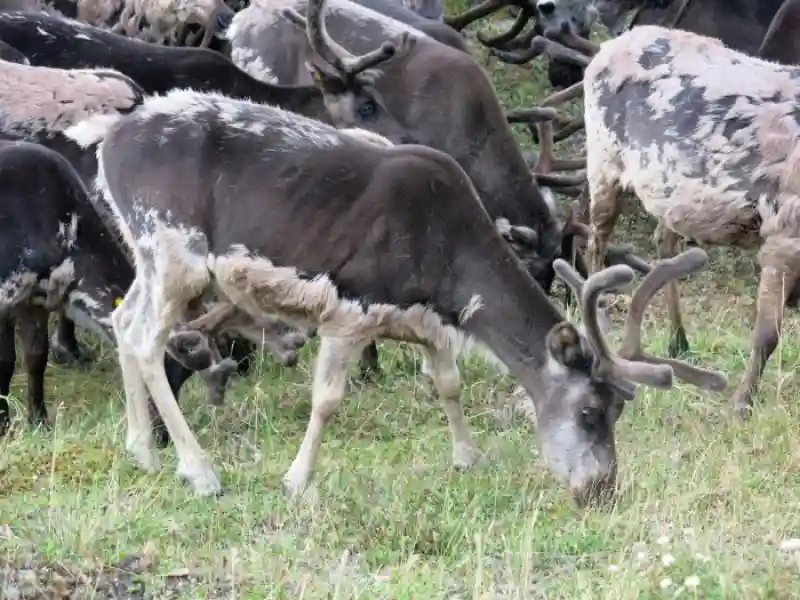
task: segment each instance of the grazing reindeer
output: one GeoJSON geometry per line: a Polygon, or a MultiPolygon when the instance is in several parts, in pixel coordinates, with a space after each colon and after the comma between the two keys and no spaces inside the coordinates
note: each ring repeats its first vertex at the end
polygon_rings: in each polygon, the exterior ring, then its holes
{"type": "MultiPolygon", "coordinates": [[[[624,400],[633,397],[632,382],[667,388],[672,385],[672,366],[616,358],[594,333],[585,338],[544,294],[500,235],[466,174],[450,156],[424,146],[378,144],[278,108],[178,89],[162,97],[149,97],[138,110],[113,122],[89,119],[81,126],[84,145],[98,141],[98,182],[136,259],[136,279],[112,317],[126,392],[128,425],[126,446],[141,466],[152,471],[159,467],[145,410],[146,393],[149,389],[174,441],[179,460],[178,472],[202,495],[220,493],[220,482],[172,396],[160,360],[170,330],[185,314],[187,304],[204,293],[213,293],[256,319],[268,314],[318,330],[320,345],[314,375],[311,417],[300,449],[283,482],[288,493],[297,495],[309,483],[325,426],[344,398],[347,369],[366,345],[380,337],[419,344],[450,425],[455,465],[471,468],[481,455],[470,434],[459,398],[460,378],[455,358],[471,337],[487,347],[523,385],[536,404],[543,452],[555,473],[569,484],[579,502],[587,501],[613,487],[616,469],[613,429],[624,400]],[[300,237],[317,240],[314,244],[296,244],[300,237]],[[226,210],[235,200],[238,210],[226,210]]],[[[718,386],[724,378],[681,363],[679,375],[706,387],[718,386]]],[[[631,282],[633,272],[618,266],[614,272],[595,277],[593,285],[602,290],[631,282]]],[[[596,289],[586,299],[588,324],[594,322],[596,289]]]]}
{"type": "MultiPolygon", "coordinates": [[[[776,65],[727,48],[717,40],[682,31],[642,25],[603,45],[587,69],[585,84],[585,114],[587,134],[587,173],[591,197],[591,230],[588,259],[593,270],[598,270],[620,209],[619,194],[624,187],[636,193],[647,211],[660,219],[659,254],[665,257],[675,252],[680,236],[711,244],[760,248],[761,277],[757,316],[747,370],[732,401],[740,416],[749,411],[761,374],[778,341],[784,304],[800,290],[800,186],[798,158],[800,69],[776,65]]],[[[681,321],[676,284],[670,283],[666,293],[672,321],[672,354],[688,346],[681,321]]]]}
{"type": "MultiPolygon", "coordinates": [[[[287,84],[304,84],[310,81],[307,70],[300,68],[314,48],[309,37],[301,32],[291,14],[305,10],[309,23],[322,21],[323,10],[330,5],[324,26],[315,27],[328,49],[346,47],[348,51],[364,52],[379,45],[388,36],[406,34],[416,41],[412,50],[375,70],[374,87],[389,111],[418,143],[443,151],[454,157],[470,177],[485,207],[493,219],[508,221],[510,228],[506,235],[541,286],[549,293],[554,277],[552,263],[562,250],[562,228],[548,194],[543,193],[534,179],[513,137],[494,90],[486,74],[471,56],[436,41],[414,28],[347,0],[312,1],[298,0],[258,0],[236,16],[226,34],[231,42],[232,56],[239,66],[258,77],[287,84]],[[453,104],[452,97],[458,97],[460,102],[453,104]]],[[[377,370],[377,350],[370,344],[364,357],[370,371],[377,370]]],[[[530,111],[528,122],[542,121],[542,112],[530,111]]]]}

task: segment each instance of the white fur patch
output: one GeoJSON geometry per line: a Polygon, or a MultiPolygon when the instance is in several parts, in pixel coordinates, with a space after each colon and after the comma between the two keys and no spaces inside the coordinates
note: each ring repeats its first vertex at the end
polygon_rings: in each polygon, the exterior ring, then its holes
{"type": "Polygon", "coordinates": [[[278,84],[279,82],[273,71],[266,63],[261,56],[258,51],[249,48],[237,47],[231,48],[231,61],[238,67],[256,79],[271,84],[278,84]]]}
{"type": "Polygon", "coordinates": [[[116,114],[106,114],[94,115],[68,128],[63,132],[65,136],[73,141],[83,148],[86,148],[101,141],[107,134],[111,127],[119,121],[121,115],[116,114]]]}
{"type": "Polygon", "coordinates": [[[133,113],[138,120],[145,121],[155,116],[168,116],[174,122],[196,122],[212,114],[229,126],[249,133],[262,134],[267,130],[279,132],[287,143],[294,147],[333,147],[341,144],[341,136],[337,129],[323,123],[277,107],[233,99],[218,93],[203,93],[186,89],[175,89],[164,95],[147,97],[140,107],[133,113]]]}
{"type": "Polygon", "coordinates": [[[41,131],[58,132],[95,114],[114,114],[118,111],[131,109],[137,100],[137,94],[121,73],[107,69],[82,69],[64,70],[45,67],[35,67],[0,60],[0,79],[6,84],[0,87],[0,131],[21,135],[33,134],[41,131]],[[113,74],[114,78],[100,78],[104,74],[113,74]]]}

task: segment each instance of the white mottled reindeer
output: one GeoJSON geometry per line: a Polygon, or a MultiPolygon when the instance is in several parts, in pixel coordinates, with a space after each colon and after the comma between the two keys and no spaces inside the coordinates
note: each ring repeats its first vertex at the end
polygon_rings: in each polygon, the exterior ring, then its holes
{"type": "MultiPolygon", "coordinates": [[[[587,139],[587,174],[591,197],[590,265],[598,271],[617,218],[621,210],[620,193],[624,188],[635,192],[648,212],[659,218],[660,256],[674,255],[681,235],[701,243],[760,248],[761,277],[758,295],[758,308],[747,369],[732,402],[740,416],[748,414],[764,367],[778,343],[785,304],[798,301],[800,291],[800,68],[774,64],[731,50],[717,40],[691,33],[654,26],[640,26],[603,44],[585,71],[585,116],[587,139]]],[[[672,354],[688,347],[680,316],[676,284],[667,286],[667,298],[672,324],[672,354]]]]}

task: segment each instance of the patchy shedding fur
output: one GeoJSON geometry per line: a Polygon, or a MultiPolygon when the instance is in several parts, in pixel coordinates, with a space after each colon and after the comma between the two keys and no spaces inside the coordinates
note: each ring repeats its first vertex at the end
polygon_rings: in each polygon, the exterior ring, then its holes
{"type": "MultiPolygon", "coordinates": [[[[768,62],[730,49],[717,40],[682,31],[653,26],[640,26],[604,44],[585,71],[585,117],[587,137],[587,173],[591,196],[592,233],[589,245],[593,270],[599,268],[620,207],[619,193],[623,189],[633,190],[648,211],[660,219],[660,255],[674,254],[679,235],[702,243],[761,248],[762,277],[757,321],[749,367],[733,402],[740,411],[749,410],[758,379],[777,342],[783,305],[800,279],[800,110],[800,68],[768,62]]],[[[672,284],[667,291],[673,325],[673,354],[688,347],[680,320],[676,287],[672,284]]]]}
{"type": "MultiPolygon", "coordinates": [[[[202,25],[206,30],[215,31],[218,25],[217,19],[224,14],[227,20],[219,24],[223,30],[233,16],[233,11],[226,6],[223,0],[124,0],[125,5],[120,16],[118,24],[113,29],[117,32],[123,31],[131,37],[139,34],[143,20],[149,24],[148,36],[155,41],[176,41],[180,30],[184,25],[192,23],[202,25]]],[[[211,34],[207,34],[202,45],[207,46],[211,34]]]]}
{"type": "Polygon", "coordinates": [[[0,131],[21,137],[42,132],[60,132],[92,115],[124,113],[129,111],[142,101],[142,92],[130,79],[115,71],[83,69],[66,70],[30,66],[0,60],[0,79],[5,83],[0,90],[0,131]]]}

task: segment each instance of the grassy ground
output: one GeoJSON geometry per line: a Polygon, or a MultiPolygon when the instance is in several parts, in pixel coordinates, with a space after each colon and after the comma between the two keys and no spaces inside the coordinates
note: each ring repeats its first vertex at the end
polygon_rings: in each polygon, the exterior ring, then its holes
{"type": "MultiPolygon", "coordinates": [[[[350,395],[342,411],[328,429],[313,488],[298,504],[287,503],[280,494],[280,479],[297,450],[307,420],[312,344],[297,370],[282,370],[265,361],[246,379],[238,379],[224,408],[208,407],[200,384],[192,383],[183,399],[187,419],[213,458],[230,493],[220,500],[198,499],[174,477],[174,450],[162,451],[163,470],[155,476],[134,469],[124,451],[124,417],[119,374],[111,348],[98,348],[100,359],[90,372],[49,366],[47,388],[54,429],[32,432],[17,419],[15,430],[0,443],[0,598],[65,597],[75,585],[74,598],[388,598],[395,599],[484,598],[800,598],[800,555],[780,545],[800,535],[800,408],[793,400],[800,394],[798,317],[790,313],[780,347],[765,374],[757,414],[744,426],[734,423],[725,395],[703,394],[682,385],[669,393],[641,390],[617,427],[623,494],[614,512],[578,511],[540,465],[532,425],[509,409],[513,384],[474,357],[464,362],[464,403],[479,443],[492,459],[491,465],[467,474],[452,473],[446,420],[417,371],[418,358],[412,349],[389,344],[382,345],[387,377],[350,395]]],[[[746,359],[755,308],[753,256],[733,251],[713,251],[711,268],[681,286],[689,338],[703,363],[726,371],[735,386],[746,359]]],[[[536,71],[489,64],[506,107],[532,105],[545,94],[536,71]]],[[[643,255],[652,256],[652,222],[630,220],[618,226],[617,239],[634,240],[643,255]]],[[[655,303],[647,332],[651,349],[664,353],[666,344],[662,305],[655,303]]],[[[17,418],[23,410],[24,374],[16,377],[12,397],[17,418]]]]}

